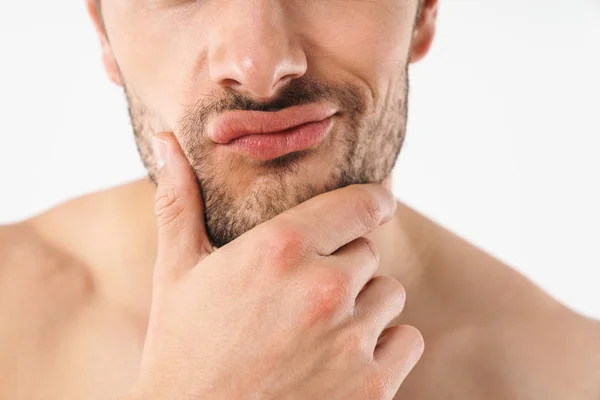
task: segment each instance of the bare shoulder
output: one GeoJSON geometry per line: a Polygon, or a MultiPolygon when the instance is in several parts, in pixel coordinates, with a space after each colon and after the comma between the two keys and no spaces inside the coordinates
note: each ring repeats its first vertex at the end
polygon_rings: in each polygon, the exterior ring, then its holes
{"type": "Polygon", "coordinates": [[[531,328],[533,333],[537,333],[538,338],[530,334],[523,350],[531,348],[532,366],[539,368],[549,380],[556,383],[556,393],[562,393],[564,399],[578,393],[578,399],[585,400],[593,400],[600,399],[600,322],[583,316],[566,308],[542,320],[539,326],[531,328]]]}
{"type": "Polygon", "coordinates": [[[563,308],[550,311],[541,311],[536,315],[532,313],[529,321],[500,321],[496,324],[467,330],[451,340],[461,344],[460,348],[469,350],[462,354],[455,355],[465,367],[465,372],[469,371],[470,379],[465,380],[474,388],[478,386],[477,391],[489,399],[525,399],[542,398],[550,400],[571,398],[581,400],[595,400],[600,398],[600,323],[584,317],[570,310],[563,308]]]}
{"type": "Polygon", "coordinates": [[[58,249],[38,234],[28,222],[8,226],[0,226],[0,398],[15,398],[18,371],[22,371],[23,363],[40,355],[37,350],[52,344],[52,327],[64,325],[77,308],[81,307],[91,292],[91,279],[73,257],[58,249]]]}
{"type": "Polygon", "coordinates": [[[66,382],[74,377],[80,379],[78,389],[96,383],[99,376],[127,385],[129,377],[117,368],[107,371],[108,360],[137,360],[136,346],[130,346],[140,334],[133,324],[130,309],[121,306],[120,299],[133,302],[127,287],[118,285],[119,279],[111,280],[112,273],[123,270],[125,266],[145,265],[153,262],[154,255],[148,250],[156,240],[153,229],[152,210],[152,187],[143,181],[93,193],[70,200],[18,224],[0,227],[0,398],[71,398],[66,395],[76,388],[66,382]],[[17,397],[17,383],[20,390],[17,397]]]}
{"type": "Polygon", "coordinates": [[[0,295],[3,300],[0,304],[0,308],[9,308],[19,313],[17,321],[29,336],[46,326],[55,326],[65,323],[65,316],[71,315],[86,304],[94,291],[93,272],[92,266],[98,257],[93,251],[99,242],[106,243],[98,239],[106,231],[105,226],[119,217],[109,218],[117,213],[113,210],[120,202],[113,193],[129,189],[124,188],[108,189],[69,200],[32,218],[14,225],[0,226],[0,295]]]}
{"type": "MultiPolygon", "coordinates": [[[[6,302],[1,303],[21,307],[20,312],[34,311],[36,307],[51,307],[54,303],[63,306],[75,297],[79,299],[81,295],[89,291],[91,283],[82,263],[77,260],[75,256],[38,233],[31,221],[27,221],[20,224],[0,227],[0,292],[6,302]],[[50,294],[52,301],[48,302],[50,294]]],[[[21,319],[27,315],[20,315],[21,319]]]]}
{"type": "Polygon", "coordinates": [[[496,339],[488,342],[489,351],[497,356],[503,367],[503,374],[513,386],[522,388],[522,397],[557,399],[575,398],[583,400],[595,400],[600,398],[600,328],[597,322],[582,316],[564,307],[560,306],[553,310],[540,311],[537,315],[532,312],[529,321],[517,321],[513,323],[499,324],[493,327],[496,339]]]}
{"type": "Polygon", "coordinates": [[[14,306],[19,305],[19,320],[26,324],[60,323],[61,315],[68,315],[85,305],[95,291],[94,283],[99,281],[99,270],[106,260],[115,261],[115,257],[109,258],[113,252],[121,256],[138,248],[136,240],[152,236],[153,232],[149,223],[145,223],[145,215],[152,212],[152,197],[147,194],[151,188],[146,179],[93,193],[70,200],[30,219],[14,225],[0,227],[0,295],[7,299],[0,304],[0,308],[8,304],[14,306]]]}
{"type": "Polygon", "coordinates": [[[527,324],[516,322],[500,321],[496,324],[475,325],[456,327],[426,343],[424,355],[402,386],[397,398],[409,398],[432,399],[446,398],[502,400],[506,399],[521,400],[536,399],[559,400],[567,399],[590,400],[600,399],[600,323],[567,311],[561,314],[532,316],[533,323],[527,324]]]}

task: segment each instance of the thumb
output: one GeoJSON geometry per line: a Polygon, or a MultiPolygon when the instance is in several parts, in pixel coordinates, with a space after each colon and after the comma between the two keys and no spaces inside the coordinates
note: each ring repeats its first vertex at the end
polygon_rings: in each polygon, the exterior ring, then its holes
{"type": "Polygon", "coordinates": [[[207,235],[204,220],[204,204],[201,196],[196,178],[175,136],[170,131],[157,134],[153,138],[153,147],[158,169],[157,174],[157,188],[155,200],[155,212],[157,220],[158,234],[158,247],[155,274],[166,276],[179,276],[186,271],[193,268],[198,262],[214,251],[207,235]]]}

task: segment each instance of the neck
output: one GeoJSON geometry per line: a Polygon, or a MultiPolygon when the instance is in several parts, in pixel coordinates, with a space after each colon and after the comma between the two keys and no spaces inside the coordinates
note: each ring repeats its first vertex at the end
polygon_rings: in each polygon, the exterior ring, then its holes
{"type": "Polygon", "coordinates": [[[431,227],[425,223],[425,219],[413,210],[397,200],[397,209],[394,218],[389,222],[366,235],[377,247],[381,256],[380,265],[377,275],[391,276],[399,281],[405,288],[408,293],[414,292],[422,282],[422,278],[427,266],[430,239],[431,227]]]}
{"type": "MultiPolygon", "coordinates": [[[[112,213],[117,215],[112,231],[123,234],[125,225],[127,233],[125,237],[130,238],[120,253],[127,255],[118,262],[101,268],[97,275],[104,287],[115,291],[115,297],[127,299],[135,314],[144,313],[151,299],[151,289],[154,260],[156,249],[156,226],[154,221],[153,206],[155,187],[147,178],[115,189],[113,204],[119,204],[119,210],[112,213]]],[[[380,265],[377,275],[392,276],[402,283],[409,295],[415,292],[420,284],[429,252],[427,245],[431,240],[433,224],[410,208],[398,201],[398,205],[394,219],[366,235],[377,247],[381,255],[380,265]]],[[[391,179],[384,180],[384,185],[391,189],[391,179]]],[[[102,221],[104,231],[107,223],[102,221]]]]}
{"type": "MultiPolygon", "coordinates": [[[[429,221],[412,209],[397,200],[397,208],[394,218],[389,222],[366,235],[377,246],[381,256],[380,265],[377,275],[391,276],[399,281],[405,288],[408,293],[413,292],[422,280],[422,276],[428,259],[429,247],[433,225],[429,221]]],[[[382,183],[388,190],[392,191],[392,178],[390,174],[382,183]]]]}

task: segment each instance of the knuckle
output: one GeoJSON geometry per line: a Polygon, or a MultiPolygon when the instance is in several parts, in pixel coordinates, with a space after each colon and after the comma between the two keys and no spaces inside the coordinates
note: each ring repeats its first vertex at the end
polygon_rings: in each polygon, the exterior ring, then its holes
{"type": "Polygon", "coordinates": [[[364,188],[361,188],[357,197],[358,214],[362,224],[369,230],[377,226],[383,218],[383,210],[381,205],[377,198],[368,190],[364,188]]]}
{"type": "Polygon", "coordinates": [[[395,315],[399,315],[402,311],[404,307],[406,299],[406,291],[403,285],[395,278],[388,276],[376,276],[373,280],[380,281],[376,284],[380,287],[380,290],[384,301],[378,306],[391,311],[395,315]]]}
{"type": "Polygon", "coordinates": [[[379,276],[378,278],[385,282],[385,283],[388,287],[391,294],[395,296],[405,297],[406,295],[406,291],[404,287],[396,278],[389,276],[379,276]]]}
{"type": "Polygon", "coordinates": [[[155,208],[155,213],[160,227],[164,227],[173,224],[173,222],[179,219],[185,208],[185,203],[182,198],[180,190],[172,186],[160,188],[157,193],[154,206],[155,208]]]}
{"type": "Polygon", "coordinates": [[[260,247],[263,253],[273,262],[274,266],[279,266],[286,265],[290,262],[298,259],[304,256],[306,247],[306,240],[305,236],[299,229],[288,226],[277,226],[270,231],[263,239],[260,247]]]}
{"type": "Polygon", "coordinates": [[[406,299],[406,290],[404,286],[394,278],[391,278],[391,282],[393,298],[397,301],[394,301],[401,310],[404,306],[406,299]]]}
{"type": "Polygon", "coordinates": [[[341,271],[333,272],[336,270],[331,270],[324,274],[321,274],[312,284],[310,295],[308,299],[309,305],[309,309],[307,313],[311,321],[329,318],[342,308],[349,302],[350,284],[351,278],[345,273],[341,271]]]}
{"type": "Polygon", "coordinates": [[[422,353],[425,345],[424,338],[422,332],[417,328],[411,325],[402,325],[400,326],[403,332],[408,341],[410,341],[412,345],[411,348],[418,353],[422,353]]]}

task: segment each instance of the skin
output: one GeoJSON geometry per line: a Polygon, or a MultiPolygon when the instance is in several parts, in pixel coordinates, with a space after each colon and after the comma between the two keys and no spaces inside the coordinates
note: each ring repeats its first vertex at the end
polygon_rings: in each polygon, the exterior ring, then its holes
{"type": "Polygon", "coordinates": [[[415,60],[428,49],[433,37],[436,2],[428,4],[420,29],[416,30],[417,2],[392,0],[373,2],[332,1],[188,2],[162,0],[151,2],[138,1],[126,2],[106,1],[103,5],[103,24],[97,24],[103,46],[105,64],[116,84],[124,85],[139,151],[151,178],[155,181],[156,169],[151,143],[152,134],[173,130],[195,172],[205,204],[208,233],[214,246],[221,247],[255,226],[319,194],[356,183],[381,183],[390,174],[404,140],[408,87],[406,70],[411,57],[415,60]],[[307,103],[332,105],[337,111],[334,129],[317,151],[298,153],[269,162],[253,162],[225,151],[207,138],[207,126],[224,110],[276,110],[307,103]],[[358,25],[362,30],[349,29],[358,25]]]}
{"type": "MultiPolygon", "coordinates": [[[[164,188],[179,187],[181,201],[166,203],[194,211],[191,226],[178,240],[189,244],[185,250],[169,252],[163,259],[179,259],[200,242],[207,253],[229,255],[243,237],[271,237],[260,228],[322,194],[332,197],[347,185],[374,183],[391,189],[390,172],[400,151],[405,132],[409,65],[426,56],[434,36],[438,2],[426,0],[417,19],[417,1],[228,1],[104,0],[101,17],[91,0],[87,4],[102,45],[103,62],[110,80],[125,88],[140,153],[150,178],[76,199],[22,223],[0,228],[0,380],[0,397],[35,399],[115,399],[130,392],[147,394],[148,382],[166,373],[151,356],[161,347],[151,340],[157,300],[156,270],[160,271],[161,213],[154,200],[164,199],[164,188]],[[205,124],[221,110],[232,108],[279,108],[296,103],[299,93],[313,101],[330,101],[343,111],[326,143],[304,157],[288,157],[277,163],[255,163],[224,152],[206,139],[205,124]],[[176,140],[192,173],[186,183],[162,182],[152,144],[152,135],[163,131],[174,132],[167,140],[176,140]],[[281,100],[287,89],[292,100],[281,100]]],[[[397,398],[526,399],[597,399],[600,394],[600,324],[565,308],[515,271],[398,201],[392,220],[363,234],[379,252],[378,273],[402,284],[407,304],[389,325],[416,327],[424,340],[426,350],[397,393],[397,398]]],[[[226,306],[247,298],[242,290],[233,285],[228,297],[214,293],[200,303],[226,306]]],[[[338,204],[327,208],[343,222],[358,216],[341,213],[353,202],[337,199],[338,204]]],[[[214,284],[198,290],[198,297],[223,284],[229,270],[223,269],[214,284]]],[[[398,364],[408,357],[410,345],[396,352],[398,364]]],[[[192,378],[177,382],[173,390],[195,382],[192,378]]],[[[317,287],[306,283],[291,294],[317,287]]],[[[335,381],[354,382],[356,376],[348,375],[335,381]]],[[[334,239],[315,229],[323,242],[334,239]]],[[[194,371],[201,366],[187,365],[179,371],[194,371]]],[[[173,289],[173,300],[185,296],[173,289]]]]}

